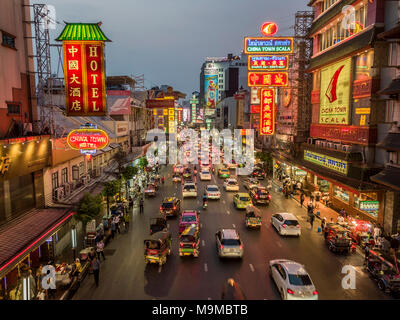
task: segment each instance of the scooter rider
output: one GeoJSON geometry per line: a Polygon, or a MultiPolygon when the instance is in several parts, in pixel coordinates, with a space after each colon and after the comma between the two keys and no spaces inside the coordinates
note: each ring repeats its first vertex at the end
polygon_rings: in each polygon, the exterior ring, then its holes
{"type": "Polygon", "coordinates": [[[203,207],[205,207],[206,206],[208,201],[206,192],[205,190],[202,198],[203,200],[203,207]]]}

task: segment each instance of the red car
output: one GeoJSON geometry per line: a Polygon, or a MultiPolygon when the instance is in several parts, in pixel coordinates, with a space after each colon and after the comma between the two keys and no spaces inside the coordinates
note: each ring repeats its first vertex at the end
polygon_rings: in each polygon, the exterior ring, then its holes
{"type": "Polygon", "coordinates": [[[187,227],[194,224],[197,225],[199,224],[199,217],[197,211],[193,210],[184,210],[182,214],[181,215],[179,223],[179,234],[181,234],[186,228],[187,227]]]}

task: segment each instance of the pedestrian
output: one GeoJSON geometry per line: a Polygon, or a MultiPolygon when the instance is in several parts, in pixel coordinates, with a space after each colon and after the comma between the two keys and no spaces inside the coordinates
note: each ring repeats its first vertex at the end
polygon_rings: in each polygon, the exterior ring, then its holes
{"type": "Polygon", "coordinates": [[[297,183],[297,188],[300,192],[302,185],[300,181],[299,180],[297,183]]]}
{"type": "Polygon", "coordinates": [[[310,201],[313,202],[314,202],[314,195],[312,192],[310,196],[310,201]]]}
{"type": "Polygon", "coordinates": [[[125,225],[125,230],[128,231],[129,229],[130,216],[129,213],[125,213],[124,217],[125,225]]]}
{"type": "Polygon", "coordinates": [[[112,238],[113,240],[115,235],[116,229],[116,225],[114,219],[113,219],[111,223],[111,232],[112,238]]]}
{"type": "Polygon", "coordinates": [[[120,217],[118,213],[114,218],[115,225],[116,227],[116,232],[117,230],[120,235],[120,217]]]}
{"type": "Polygon", "coordinates": [[[100,261],[95,257],[92,262],[92,268],[95,281],[96,287],[98,287],[99,281],[100,261]]]}
{"type": "Polygon", "coordinates": [[[327,220],[325,216],[321,221],[321,233],[323,233],[325,229],[327,222],[327,220]]]}
{"type": "Polygon", "coordinates": [[[340,215],[344,218],[345,218],[346,212],[344,208],[343,207],[340,211],[340,215]]]}
{"type": "Polygon", "coordinates": [[[302,191],[300,198],[300,205],[302,208],[305,199],[305,195],[302,191]]]}
{"type": "Polygon", "coordinates": [[[315,217],[313,213],[311,216],[310,214],[310,224],[312,230],[313,228],[313,224],[315,217]]]}
{"type": "Polygon", "coordinates": [[[375,224],[374,231],[374,241],[377,242],[378,237],[382,236],[381,235],[381,229],[376,225],[375,224]]]}
{"type": "Polygon", "coordinates": [[[143,213],[144,209],[144,202],[142,196],[140,199],[139,205],[140,209],[140,213],[143,213]]]}
{"type": "Polygon", "coordinates": [[[100,256],[102,256],[104,261],[105,260],[106,260],[104,253],[104,244],[103,240],[100,240],[97,244],[97,255],[99,262],[100,260],[100,256]]]}
{"type": "Polygon", "coordinates": [[[312,201],[310,200],[308,203],[307,207],[307,211],[309,215],[313,214],[314,209],[312,201]]]}
{"type": "Polygon", "coordinates": [[[90,249],[90,253],[89,251],[88,257],[89,261],[94,261],[92,260],[96,257],[96,253],[93,247],[90,249]]]}
{"type": "Polygon", "coordinates": [[[165,182],[165,178],[166,177],[162,176],[162,184],[166,183],[165,182]]]}
{"type": "Polygon", "coordinates": [[[131,195],[129,198],[129,209],[132,209],[133,207],[133,199],[131,195]]]}
{"type": "Polygon", "coordinates": [[[364,249],[365,256],[364,263],[364,265],[367,265],[367,263],[370,252],[369,244],[367,242],[364,249]]]}

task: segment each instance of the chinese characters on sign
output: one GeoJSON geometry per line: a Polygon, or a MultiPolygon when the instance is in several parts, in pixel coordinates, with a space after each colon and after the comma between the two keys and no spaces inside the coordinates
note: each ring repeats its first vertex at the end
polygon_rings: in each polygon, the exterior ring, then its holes
{"type": "Polygon", "coordinates": [[[175,109],[173,108],[169,108],[168,111],[168,133],[175,133],[175,109]]]}
{"type": "Polygon", "coordinates": [[[274,93],[274,89],[264,89],[261,91],[260,124],[260,135],[273,135],[275,127],[274,120],[275,104],[274,100],[275,98],[274,93]]]}
{"type": "Polygon", "coordinates": [[[288,86],[288,73],[286,72],[249,72],[248,75],[248,85],[249,87],[260,86],[275,86],[284,87],[288,86]]]}
{"type": "Polygon", "coordinates": [[[106,98],[105,83],[104,60],[103,42],[99,41],[92,41],[88,42],[80,41],[63,41],[64,66],[66,105],[66,112],[68,116],[101,116],[106,114],[106,98]]]}
{"type": "Polygon", "coordinates": [[[10,159],[8,155],[0,157],[0,173],[3,175],[8,171],[10,163],[10,159]]]}
{"type": "Polygon", "coordinates": [[[248,70],[262,70],[260,71],[267,70],[265,71],[274,70],[287,70],[288,68],[289,57],[286,55],[271,55],[255,56],[249,55],[248,58],[248,70]]]}
{"type": "Polygon", "coordinates": [[[274,37],[269,38],[267,37],[245,37],[245,42],[244,46],[246,54],[259,53],[293,53],[293,38],[291,37],[282,38],[274,37]]]}

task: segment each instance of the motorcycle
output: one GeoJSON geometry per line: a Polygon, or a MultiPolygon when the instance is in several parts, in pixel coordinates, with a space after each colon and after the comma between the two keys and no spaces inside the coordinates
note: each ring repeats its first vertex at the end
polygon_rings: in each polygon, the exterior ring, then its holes
{"type": "Polygon", "coordinates": [[[208,202],[206,200],[203,204],[203,209],[206,210],[208,206],[208,202]]]}

